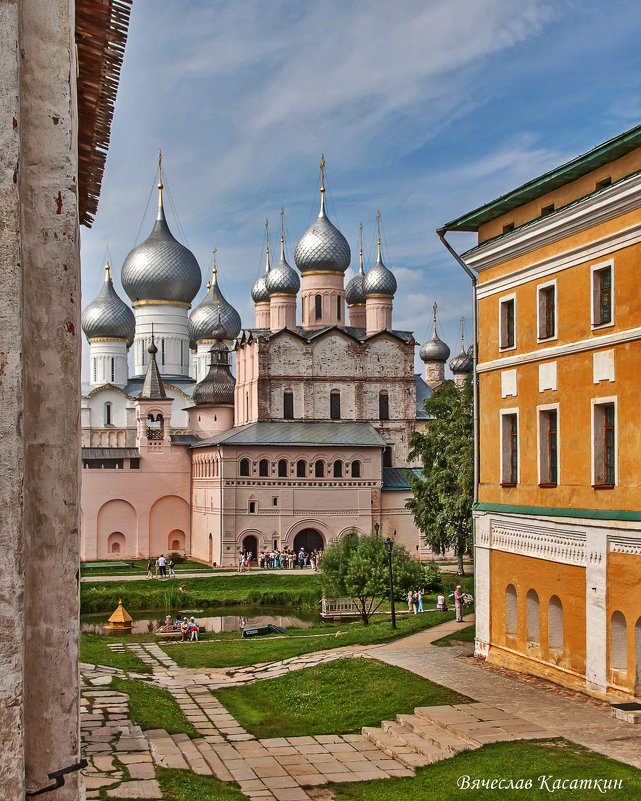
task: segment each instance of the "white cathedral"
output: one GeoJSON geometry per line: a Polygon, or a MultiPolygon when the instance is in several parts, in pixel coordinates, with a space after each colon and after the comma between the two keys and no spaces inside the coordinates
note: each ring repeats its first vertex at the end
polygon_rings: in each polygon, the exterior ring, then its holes
{"type": "MultiPolygon", "coordinates": [[[[120,278],[134,311],[115,292],[108,264],[101,293],[83,310],[82,327],[90,346],[90,377],[82,389],[82,439],[81,552],[83,560],[141,558],[174,551],[214,565],[235,565],[241,551],[321,549],[351,529],[394,537],[419,559],[432,557],[404,504],[410,493],[406,473],[419,467],[408,460],[410,434],[428,422],[422,403],[442,380],[450,349],[434,334],[419,352],[426,365],[426,380],[414,373],[415,341],[411,332],[395,330],[391,320],[397,283],[393,273],[382,262],[379,236],[377,263],[365,273],[361,246],[359,271],[345,287],[343,278],[352,258],[347,240],[325,215],[323,161],[320,215],[298,241],[294,256],[297,271],[287,263],[283,235],[278,264],[271,266],[268,246],[265,273],[252,285],[256,325],[243,329],[239,314],[221,294],[215,266],[205,299],[190,313],[191,303],[201,287],[201,270],[193,254],[173,237],[166,222],[160,180],[158,216],[150,236],[127,255],[120,278]],[[129,353],[133,349],[133,375],[129,375],[129,353]]],[[[459,383],[473,367],[464,347],[449,365],[459,383]]]]}

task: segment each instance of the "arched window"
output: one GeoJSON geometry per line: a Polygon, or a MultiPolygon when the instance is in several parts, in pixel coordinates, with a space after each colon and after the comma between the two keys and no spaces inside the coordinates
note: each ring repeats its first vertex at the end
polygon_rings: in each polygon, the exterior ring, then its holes
{"type": "Polygon", "coordinates": [[[343,463],[340,459],[333,462],[333,475],[338,478],[343,476],[343,463]]]}
{"type": "Polygon", "coordinates": [[[254,501],[249,501],[249,506],[248,508],[249,514],[255,514],[256,512],[256,502],[254,501]]]}
{"type": "Polygon", "coordinates": [[[269,462],[266,458],[259,461],[259,476],[264,477],[269,476],[269,462]]]}
{"type": "Polygon", "coordinates": [[[505,593],[505,632],[506,636],[517,637],[518,616],[517,592],[513,584],[507,586],[505,593]]]}
{"type": "Polygon", "coordinates": [[[535,590],[530,589],[527,594],[526,599],[526,635],[528,643],[538,645],[540,642],[540,612],[539,597],[535,590]]]}
{"type": "Polygon", "coordinates": [[[379,394],[379,420],[389,420],[389,399],[387,391],[381,391],[379,394]]]}
{"type": "Polygon", "coordinates": [[[97,359],[94,358],[92,361],[93,371],[93,381],[96,382],[97,380],[97,359]]]}
{"type": "Polygon", "coordinates": [[[155,417],[151,412],[147,417],[147,436],[148,440],[163,440],[163,418],[162,414],[157,414],[155,417]]]}
{"type": "Polygon", "coordinates": [[[351,463],[351,474],[353,478],[361,478],[361,464],[359,460],[356,460],[351,463]]]}
{"type": "Polygon", "coordinates": [[[112,404],[108,401],[104,406],[104,426],[112,425],[112,418],[111,414],[112,408],[112,404]]]}
{"type": "Polygon", "coordinates": [[[305,460],[298,460],[296,468],[297,473],[297,477],[305,478],[307,473],[306,468],[306,464],[305,460]]]}
{"type": "Polygon", "coordinates": [[[641,693],[641,616],[636,622],[634,631],[635,639],[635,663],[636,667],[635,672],[635,695],[638,697],[641,693]]]}
{"type": "Polygon", "coordinates": [[[288,473],[288,465],[287,460],[281,459],[278,463],[278,477],[287,477],[288,473]]]}
{"type": "Polygon", "coordinates": [[[330,418],[334,420],[339,420],[341,417],[340,398],[340,394],[339,390],[332,390],[330,394],[330,418]]]}
{"type": "Polygon", "coordinates": [[[113,383],[115,380],[115,360],[112,356],[111,361],[111,382],[113,383]]]}
{"type": "Polygon", "coordinates": [[[318,320],[322,319],[322,297],[319,293],[315,297],[315,319],[318,320]]]}
{"type": "Polygon", "coordinates": [[[163,367],[165,364],[165,340],[163,337],[161,340],[161,363],[163,367]]]}
{"type": "Polygon", "coordinates": [[[290,390],[285,390],[283,394],[283,415],[284,419],[294,419],[294,403],[293,392],[290,390]]]}
{"type": "Polygon", "coordinates": [[[341,295],[337,295],[337,320],[339,321],[341,320],[342,310],[342,299],[341,295]]]}
{"type": "Polygon", "coordinates": [[[240,460],[240,467],[239,471],[241,476],[250,476],[250,463],[248,459],[244,458],[240,460]]]}
{"type": "Polygon", "coordinates": [[[317,460],[315,464],[315,477],[320,478],[324,477],[325,471],[325,464],[323,460],[317,460]]]}
{"type": "Polygon", "coordinates": [[[555,594],[549,599],[548,614],[548,648],[551,650],[562,650],[564,646],[563,613],[563,608],[561,600],[555,594]]]}
{"type": "Polygon", "coordinates": [[[383,451],[383,467],[392,467],[392,446],[386,446],[383,451]]]}
{"type": "Polygon", "coordinates": [[[627,626],[625,616],[619,611],[615,611],[612,616],[611,621],[610,668],[627,672],[627,626]]]}

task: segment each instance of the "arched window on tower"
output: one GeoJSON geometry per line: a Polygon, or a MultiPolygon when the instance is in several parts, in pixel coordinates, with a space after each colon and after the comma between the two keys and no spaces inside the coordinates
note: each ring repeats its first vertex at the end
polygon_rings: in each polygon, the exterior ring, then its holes
{"type": "Polygon", "coordinates": [[[93,373],[93,381],[96,382],[97,380],[97,359],[94,358],[92,361],[93,373]]]}
{"type": "Polygon", "coordinates": [[[330,418],[333,420],[338,420],[341,418],[340,395],[339,390],[332,390],[330,394],[330,418]]]}
{"type": "Polygon", "coordinates": [[[269,461],[266,459],[261,459],[259,463],[259,476],[264,477],[269,476],[269,461]]]}
{"type": "Polygon", "coordinates": [[[163,367],[165,364],[165,340],[163,337],[161,340],[161,363],[163,367]]]}
{"type": "Polygon", "coordinates": [[[287,477],[288,473],[288,465],[287,460],[281,459],[278,463],[278,477],[287,477]]]}
{"type": "Polygon", "coordinates": [[[356,460],[351,463],[351,474],[352,478],[361,478],[361,462],[358,460],[356,460]]]}
{"type": "Polygon", "coordinates": [[[296,466],[297,473],[297,477],[301,478],[305,478],[307,473],[306,468],[306,464],[305,460],[297,460],[297,468],[296,466]]]}
{"type": "Polygon", "coordinates": [[[381,391],[379,394],[379,420],[389,420],[389,397],[387,391],[381,391]]]}
{"type": "Polygon", "coordinates": [[[248,459],[244,458],[240,460],[239,472],[241,476],[250,476],[250,463],[248,459]]]}
{"type": "Polygon", "coordinates": [[[163,418],[162,414],[157,414],[155,417],[151,412],[147,417],[147,440],[163,440],[163,418]]]}
{"type": "Polygon", "coordinates": [[[113,383],[115,380],[115,360],[112,356],[111,361],[111,382],[113,383]]]}
{"type": "Polygon", "coordinates": [[[317,460],[315,464],[315,477],[319,478],[323,478],[325,474],[325,464],[323,460],[317,460]]]}
{"type": "Polygon", "coordinates": [[[108,426],[112,425],[112,406],[111,402],[104,403],[104,426],[108,426]]]}
{"type": "Polygon", "coordinates": [[[334,477],[339,478],[343,477],[343,463],[340,459],[333,462],[333,473],[334,477]]]}
{"type": "Polygon", "coordinates": [[[342,299],[341,295],[337,295],[337,321],[341,321],[342,309],[342,299]]]}
{"type": "Polygon", "coordinates": [[[294,419],[294,399],[292,390],[285,390],[283,394],[283,415],[284,419],[294,419]]]}
{"type": "Polygon", "coordinates": [[[322,297],[319,293],[315,297],[315,319],[318,320],[322,319],[322,297]]]}

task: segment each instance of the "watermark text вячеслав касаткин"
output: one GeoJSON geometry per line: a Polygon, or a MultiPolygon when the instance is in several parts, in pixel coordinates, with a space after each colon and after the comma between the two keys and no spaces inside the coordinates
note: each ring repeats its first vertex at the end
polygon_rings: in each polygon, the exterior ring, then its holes
{"type": "Polygon", "coordinates": [[[595,790],[604,794],[612,790],[622,789],[622,779],[584,778],[559,778],[545,774],[534,778],[473,778],[468,775],[459,776],[457,780],[457,787],[461,789],[520,790],[530,790],[534,789],[545,790],[551,793],[562,790],[595,790]]]}

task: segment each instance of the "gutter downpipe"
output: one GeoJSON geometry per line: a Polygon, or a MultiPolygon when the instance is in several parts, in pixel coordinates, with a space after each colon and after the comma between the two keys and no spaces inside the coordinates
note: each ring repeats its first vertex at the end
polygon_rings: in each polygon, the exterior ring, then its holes
{"type": "Polygon", "coordinates": [[[218,442],[217,448],[219,459],[219,518],[220,540],[220,548],[219,567],[222,568],[223,554],[223,477],[223,464],[221,447],[218,442]]]}
{"type": "MultiPolygon", "coordinates": [[[[444,247],[464,270],[472,282],[473,298],[473,386],[474,464],[474,479],[473,502],[475,506],[478,502],[478,490],[480,474],[480,456],[479,437],[480,425],[477,366],[478,362],[478,321],[477,298],[477,276],[473,271],[452,247],[446,239],[447,227],[435,230],[444,247]]],[[[473,519],[473,559],[476,555],[476,527],[473,519]]],[[[474,595],[476,601],[477,593],[477,571],[475,565],[474,574],[474,595]]]]}

